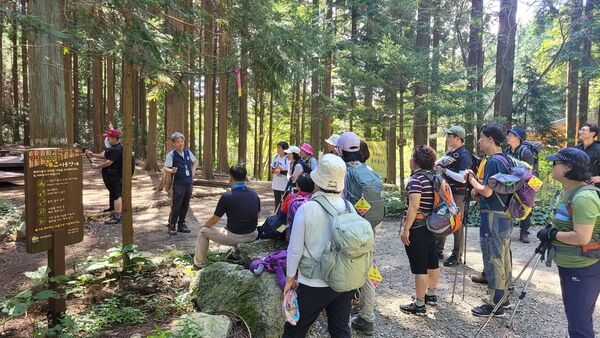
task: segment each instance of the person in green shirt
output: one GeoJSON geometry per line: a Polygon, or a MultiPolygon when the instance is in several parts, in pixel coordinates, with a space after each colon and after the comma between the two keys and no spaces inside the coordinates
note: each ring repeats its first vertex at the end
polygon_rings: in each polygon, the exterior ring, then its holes
{"type": "Polygon", "coordinates": [[[563,185],[563,190],[558,206],[552,221],[553,226],[542,229],[537,234],[538,239],[543,242],[551,242],[548,251],[548,260],[553,259],[558,267],[564,306],[568,324],[569,337],[594,337],[593,316],[596,301],[600,293],[600,216],[600,199],[596,191],[586,183],[590,179],[589,158],[585,152],[576,148],[565,148],[554,154],[547,156],[548,160],[553,161],[552,168],[552,177],[563,185]]]}

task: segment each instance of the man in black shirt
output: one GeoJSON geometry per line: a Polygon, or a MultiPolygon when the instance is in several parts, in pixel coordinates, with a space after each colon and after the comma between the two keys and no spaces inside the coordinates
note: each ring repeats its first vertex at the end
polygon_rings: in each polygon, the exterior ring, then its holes
{"type": "Polygon", "coordinates": [[[105,224],[120,224],[122,219],[121,211],[122,207],[122,165],[123,149],[121,141],[121,131],[114,129],[110,129],[102,135],[108,140],[110,147],[106,148],[102,153],[96,154],[88,150],[85,155],[89,158],[103,159],[104,161],[100,163],[92,163],[91,166],[94,169],[102,169],[102,174],[105,185],[109,192],[109,198],[114,202],[114,212],[111,217],[105,224]]]}
{"type": "Polygon", "coordinates": [[[582,150],[587,154],[590,159],[590,163],[589,167],[592,176],[588,183],[593,184],[597,187],[600,187],[600,141],[594,140],[597,137],[600,130],[597,124],[586,122],[581,127],[579,131],[579,140],[582,142],[575,147],[582,150]]]}
{"type": "MultiPolygon", "coordinates": [[[[454,126],[445,130],[447,134],[446,139],[446,144],[448,151],[445,155],[453,160],[449,165],[441,168],[435,168],[442,171],[444,177],[450,185],[455,202],[460,210],[464,213],[467,189],[466,182],[464,176],[466,171],[472,167],[472,160],[471,155],[468,150],[464,147],[465,131],[461,126],[454,126]]],[[[453,234],[454,240],[452,254],[444,261],[443,265],[447,267],[459,265],[464,237],[464,226],[453,234]]],[[[436,239],[436,248],[439,256],[442,256],[446,238],[442,237],[436,239]]]]}
{"type": "Polygon", "coordinates": [[[200,229],[194,255],[194,263],[197,268],[204,268],[209,246],[209,240],[222,245],[234,246],[241,243],[251,242],[255,240],[258,234],[257,230],[258,218],[260,211],[260,200],[256,192],[247,187],[246,182],[247,171],[243,165],[238,165],[230,167],[229,183],[231,187],[231,191],[227,192],[220,197],[214,213],[200,229]],[[225,213],[227,216],[227,223],[225,228],[215,227],[225,213]]]}

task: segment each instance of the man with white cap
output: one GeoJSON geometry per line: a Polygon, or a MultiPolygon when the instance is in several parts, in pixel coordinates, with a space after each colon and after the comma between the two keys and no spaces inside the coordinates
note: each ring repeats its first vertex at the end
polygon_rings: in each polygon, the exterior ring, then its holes
{"type": "MultiPolygon", "coordinates": [[[[327,310],[329,334],[333,337],[351,337],[352,333],[348,324],[351,310],[351,303],[354,291],[337,292],[330,288],[326,282],[315,276],[309,279],[303,271],[310,270],[310,262],[319,261],[332,237],[331,218],[326,210],[317,201],[312,200],[299,207],[295,215],[289,245],[287,250],[286,279],[284,294],[297,287],[298,303],[300,317],[295,326],[286,322],[282,337],[304,337],[323,309],[327,310]]],[[[315,185],[313,199],[322,195],[336,210],[341,211],[346,210],[346,203],[340,194],[344,188],[344,177],[346,170],[346,165],[340,157],[330,154],[325,154],[310,175],[315,185]]]]}
{"type": "Polygon", "coordinates": [[[336,134],[332,134],[329,138],[325,139],[325,140],[327,147],[327,153],[333,154],[336,155],[341,155],[337,147],[337,142],[340,136],[341,135],[336,134]]]}

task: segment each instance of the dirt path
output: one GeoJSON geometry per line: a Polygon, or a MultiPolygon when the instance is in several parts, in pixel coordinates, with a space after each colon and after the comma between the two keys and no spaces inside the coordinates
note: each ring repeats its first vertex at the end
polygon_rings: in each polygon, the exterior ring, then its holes
{"type": "MultiPolygon", "coordinates": [[[[471,315],[470,308],[481,304],[480,298],[485,292],[485,287],[471,282],[468,276],[482,270],[477,227],[468,229],[468,264],[464,298],[461,267],[453,303],[451,298],[454,275],[454,269],[442,268],[442,275],[438,289],[439,303],[437,307],[428,307],[428,316],[417,317],[401,313],[397,306],[409,302],[414,292],[414,280],[409,268],[407,257],[398,235],[398,226],[396,222],[385,222],[378,227],[376,235],[377,247],[376,258],[384,278],[377,290],[376,323],[375,327],[376,337],[473,337],[484,320],[471,315]]],[[[200,225],[212,214],[219,196],[225,189],[206,187],[195,187],[188,222],[192,233],[169,236],[165,230],[169,213],[168,198],[165,192],[154,192],[153,187],[157,179],[157,175],[138,174],[133,179],[134,239],[140,250],[156,253],[173,248],[192,253],[200,225]]],[[[505,330],[508,319],[494,319],[482,336],[491,337],[564,337],[566,333],[566,324],[556,267],[540,266],[533,277],[525,298],[515,317],[512,330],[505,330]]],[[[89,255],[102,256],[108,248],[121,245],[121,225],[104,225],[105,216],[100,211],[107,207],[108,195],[99,174],[86,167],[84,177],[83,202],[87,220],[83,242],[67,247],[67,263],[77,262],[89,255]]],[[[23,274],[46,264],[46,253],[27,254],[23,242],[6,242],[0,244],[0,293],[11,294],[29,281],[23,274]]],[[[518,243],[518,229],[514,230],[512,248],[514,263],[513,273],[515,277],[534,252],[537,240],[529,244],[518,243]]],[[[254,182],[249,185],[259,192],[262,203],[261,221],[272,212],[273,204],[269,182],[254,182]]],[[[22,207],[23,201],[23,186],[5,186],[0,189],[0,196],[22,207]]],[[[320,323],[315,325],[312,337],[326,336],[326,328],[320,323]]],[[[600,305],[596,306],[595,319],[596,334],[600,333],[600,305]]],[[[517,283],[516,293],[521,291],[524,281],[529,274],[528,269],[522,282],[517,283]]],[[[453,243],[450,238],[446,245],[446,256],[453,243]]],[[[211,242],[211,249],[227,249],[215,246],[211,242]]],[[[512,296],[512,304],[517,302],[516,296],[512,296]]]]}

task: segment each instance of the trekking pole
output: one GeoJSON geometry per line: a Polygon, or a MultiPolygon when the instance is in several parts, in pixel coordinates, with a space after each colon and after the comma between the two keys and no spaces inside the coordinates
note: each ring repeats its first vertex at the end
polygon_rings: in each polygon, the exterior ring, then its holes
{"type": "MultiPolygon", "coordinates": [[[[522,275],[527,268],[538,254],[540,254],[535,264],[536,268],[539,262],[543,257],[549,243],[547,242],[541,242],[539,246],[535,250],[534,254],[530,258],[524,266],[516,278],[510,283],[509,287],[514,284],[517,280],[519,280],[522,275]]],[[[488,324],[495,313],[504,303],[508,298],[510,292],[507,290],[502,297],[496,304],[484,323],[478,331],[475,336],[476,338],[483,331],[488,324]]]]}
{"type": "MultiPolygon", "coordinates": [[[[468,211],[468,206],[470,202],[469,195],[470,197],[470,190],[467,190],[467,195],[465,196],[465,200],[463,208],[462,224],[462,228],[457,231],[463,231],[464,227],[464,233],[463,237],[461,241],[461,245],[459,255],[459,262],[461,256],[463,259],[463,295],[462,299],[464,300],[465,294],[466,257],[466,220],[468,219],[467,215],[468,211]]],[[[451,303],[455,302],[454,301],[455,292],[458,275],[458,269],[454,269],[454,278],[452,290],[451,303]]]]}
{"type": "Polygon", "coordinates": [[[534,273],[536,270],[540,262],[543,262],[545,259],[545,251],[547,246],[547,242],[543,242],[536,249],[536,253],[539,253],[540,255],[539,259],[535,263],[524,286],[519,295],[518,300],[506,326],[508,328],[510,328],[512,322],[515,314],[522,301],[526,295],[526,290],[530,283],[534,273]],[[539,248],[540,252],[537,252],[539,248]]]}

